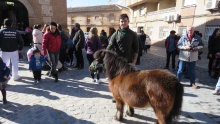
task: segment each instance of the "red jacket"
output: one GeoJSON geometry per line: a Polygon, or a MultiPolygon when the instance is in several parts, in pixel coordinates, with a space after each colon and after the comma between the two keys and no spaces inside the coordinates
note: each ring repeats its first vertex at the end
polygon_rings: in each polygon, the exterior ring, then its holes
{"type": "MultiPolygon", "coordinates": [[[[169,47],[170,39],[169,40],[170,36],[168,36],[165,41],[166,52],[167,50],[168,52],[169,47]]],[[[174,45],[176,51],[177,49],[177,44],[179,39],[176,35],[174,38],[174,45]]]]}
{"type": "Polygon", "coordinates": [[[42,48],[44,56],[45,55],[47,55],[47,51],[46,50],[50,51],[51,52],[56,52],[60,49],[61,41],[61,35],[55,36],[50,32],[50,31],[46,33],[43,37],[42,48]]]}

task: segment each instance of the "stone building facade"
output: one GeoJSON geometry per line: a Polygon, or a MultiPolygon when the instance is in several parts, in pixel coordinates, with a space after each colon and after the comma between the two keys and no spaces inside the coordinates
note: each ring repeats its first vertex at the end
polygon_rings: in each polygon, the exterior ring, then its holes
{"type": "Polygon", "coordinates": [[[12,18],[16,24],[21,23],[27,26],[33,27],[32,26],[35,24],[47,24],[52,21],[56,22],[62,25],[65,30],[66,28],[67,13],[66,0],[1,0],[0,3],[0,19],[1,23],[3,22],[4,18],[12,18]]]}
{"type": "Polygon", "coordinates": [[[119,18],[120,14],[125,13],[129,15],[130,15],[129,9],[119,5],[114,4],[110,5],[92,6],[84,7],[80,7],[68,8],[67,11],[67,26],[70,31],[71,31],[72,27],[75,23],[79,23],[81,25],[81,29],[85,32],[89,32],[89,31],[91,27],[95,27],[97,28],[99,33],[104,29],[106,31],[107,35],[109,34],[109,30],[112,28],[118,29],[119,25],[119,18]]]}
{"type": "Polygon", "coordinates": [[[191,25],[195,26],[196,30],[203,34],[203,41],[206,45],[209,37],[215,29],[220,27],[219,19],[220,21],[220,15],[219,0],[126,0],[126,6],[131,9],[130,19],[131,17],[131,23],[130,27],[135,31],[140,32],[140,30],[144,30],[150,36],[153,41],[160,41],[166,38],[169,34],[170,30],[175,30],[179,35],[186,34],[186,26],[191,25]]]}

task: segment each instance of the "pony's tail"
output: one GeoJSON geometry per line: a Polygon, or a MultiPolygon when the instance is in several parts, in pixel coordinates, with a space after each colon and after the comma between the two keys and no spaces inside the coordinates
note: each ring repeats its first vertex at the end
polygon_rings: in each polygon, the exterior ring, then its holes
{"type": "Polygon", "coordinates": [[[183,95],[184,91],[183,86],[179,81],[176,83],[176,93],[174,102],[173,107],[171,111],[170,115],[172,118],[173,119],[177,119],[179,115],[181,112],[182,103],[183,99],[183,95]]]}

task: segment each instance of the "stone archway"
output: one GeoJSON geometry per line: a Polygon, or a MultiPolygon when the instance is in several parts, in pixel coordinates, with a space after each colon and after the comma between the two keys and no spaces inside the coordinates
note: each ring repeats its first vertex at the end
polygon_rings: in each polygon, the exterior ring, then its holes
{"type": "MultiPolygon", "coordinates": [[[[15,0],[1,0],[0,3],[0,23],[2,23],[5,18],[11,18],[14,22],[14,28],[18,29],[19,30],[24,30],[26,26],[29,26],[29,12],[28,8],[22,3],[23,2],[25,1],[15,0]]],[[[33,12],[33,10],[29,10],[31,11],[32,14],[33,12]]],[[[33,7],[28,7],[31,8],[33,7]]]]}
{"type": "Polygon", "coordinates": [[[25,6],[28,11],[29,20],[29,24],[31,27],[34,23],[35,12],[34,7],[30,1],[31,0],[17,0],[20,2],[25,6]]]}

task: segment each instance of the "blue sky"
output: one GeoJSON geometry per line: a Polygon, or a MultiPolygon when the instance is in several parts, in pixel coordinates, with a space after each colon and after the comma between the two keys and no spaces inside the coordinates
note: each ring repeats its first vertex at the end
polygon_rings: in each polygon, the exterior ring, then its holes
{"type": "Polygon", "coordinates": [[[117,0],[67,0],[67,7],[72,7],[87,6],[92,6],[99,5],[103,5],[109,2],[109,1],[114,2],[119,1],[117,0]]]}

